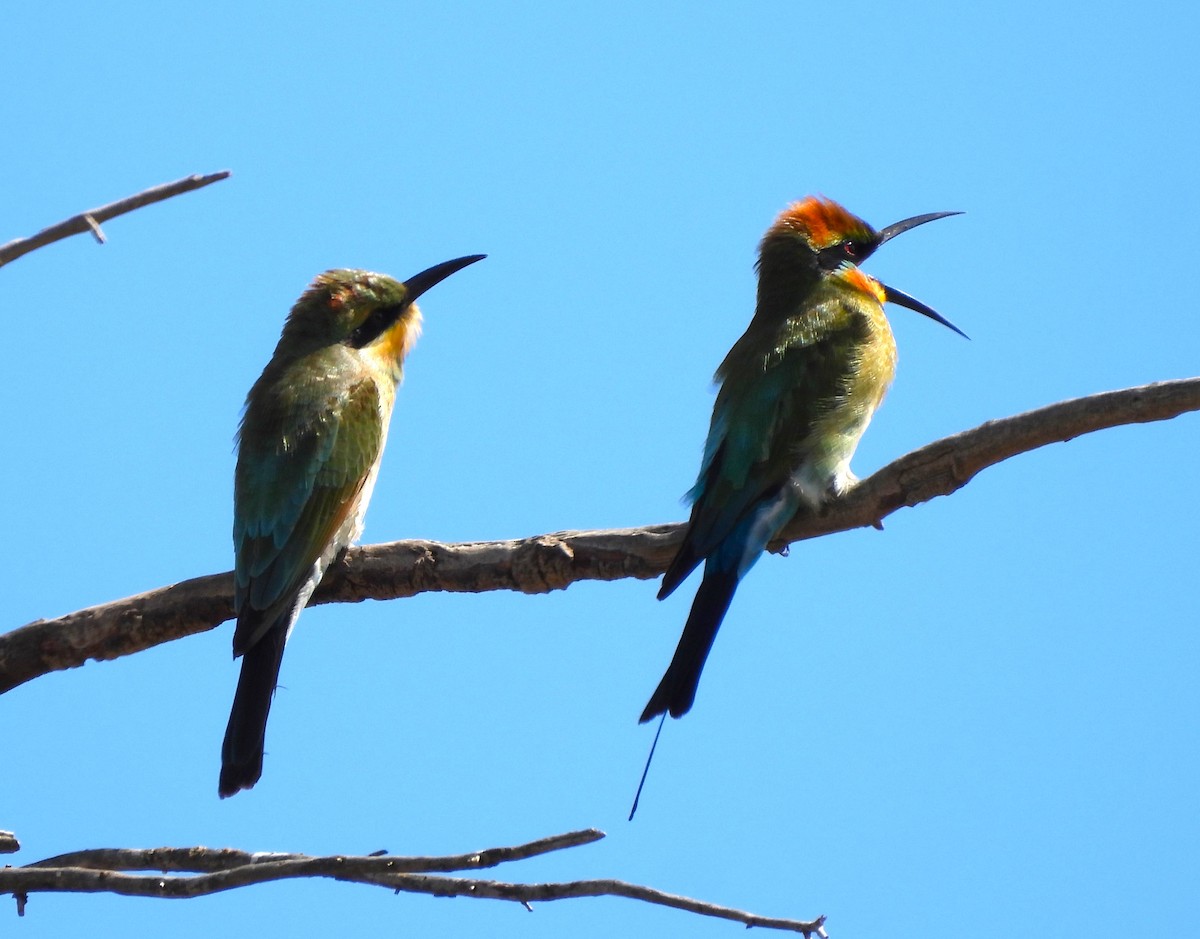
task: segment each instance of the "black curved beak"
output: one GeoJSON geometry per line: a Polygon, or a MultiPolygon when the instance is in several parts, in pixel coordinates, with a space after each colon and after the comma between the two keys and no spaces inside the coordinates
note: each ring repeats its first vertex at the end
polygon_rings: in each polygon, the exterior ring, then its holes
{"type": "Polygon", "coordinates": [[[407,294],[406,301],[412,303],[425,292],[456,272],[486,257],[483,253],[458,258],[435,265],[415,275],[404,282],[407,294]]]}
{"type": "MultiPolygon", "coordinates": [[[[963,331],[931,308],[907,294],[884,284],[883,287],[887,301],[920,313],[947,327],[965,338],[970,339],[963,331]]],[[[887,226],[879,232],[878,246],[902,233],[929,222],[964,213],[956,211],[923,214],[905,219],[887,226]]]]}
{"type": "Polygon", "coordinates": [[[920,313],[949,328],[964,338],[969,340],[969,336],[955,325],[928,306],[905,293],[882,283],[887,301],[920,313]]]}

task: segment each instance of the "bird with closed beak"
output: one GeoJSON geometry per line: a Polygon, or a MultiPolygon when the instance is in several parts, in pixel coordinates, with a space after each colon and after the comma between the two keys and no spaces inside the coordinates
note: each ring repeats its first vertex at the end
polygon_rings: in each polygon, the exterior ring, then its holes
{"type": "Polygon", "coordinates": [[[436,265],[403,282],[363,270],[335,269],[319,275],[293,306],[272,357],[248,395],[239,431],[234,497],[235,599],[234,657],[242,656],[242,666],[222,748],[219,795],[224,798],[254,786],[262,774],[266,725],[288,636],[330,564],[358,537],[378,473],[403,364],[420,331],[421,315],[415,302],[428,289],[485,255],[471,255],[436,265]]]}

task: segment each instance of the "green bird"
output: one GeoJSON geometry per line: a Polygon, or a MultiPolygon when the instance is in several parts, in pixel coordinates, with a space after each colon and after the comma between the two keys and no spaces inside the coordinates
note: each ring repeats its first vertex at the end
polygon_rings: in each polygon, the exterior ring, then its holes
{"type": "Polygon", "coordinates": [[[319,275],[291,309],[272,358],[248,394],[239,432],[234,498],[235,610],[234,656],[243,662],[222,749],[219,795],[223,798],[251,787],[261,778],[266,725],[288,635],[329,565],[360,535],[366,510],[377,477],[397,388],[403,377],[403,361],[420,333],[421,315],[414,301],[442,280],[485,256],[473,255],[438,264],[402,283],[380,274],[342,268],[319,275]]]}
{"type": "Polygon", "coordinates": [[[641,723],[667,713],[678,719],[692,707],[703,667],[739,582],[800,508],[815,511],[855,483],[849,464],[858,442],[894,377],[897,352],[883,305],[887,301],[917,311],[962,334],[958,328],[919,301],[866,275],[858,266],[887,240],[916,226],[957,213],[945,212],[915,216],[878,231],[827,198],[807,197],[784,210],[764,236],[759,250],[757,304],[751,323],[717,369],[718,391],[697,483],[689,493],[692,509],[684,540],[664,576],[658,598],[666,598],[703,562],[704,574],[673,659],[640,717],[641,723]]]}

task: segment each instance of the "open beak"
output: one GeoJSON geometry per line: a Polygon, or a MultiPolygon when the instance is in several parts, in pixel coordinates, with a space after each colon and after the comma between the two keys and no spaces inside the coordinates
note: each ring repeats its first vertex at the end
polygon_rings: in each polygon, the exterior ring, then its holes
{"type": "MultiPolygon", "coordinates": [[[[962,330],[928,306],[903,292],[884,284],[883,287],[887,301],[920,313],[947,327],[965,338],[970,339],[962,330]]],[[[964,213],[951,211],[931,213],[915,216],[892,224],[879,231],[878,246],[898,235],[928,222],[964,213]]]]}

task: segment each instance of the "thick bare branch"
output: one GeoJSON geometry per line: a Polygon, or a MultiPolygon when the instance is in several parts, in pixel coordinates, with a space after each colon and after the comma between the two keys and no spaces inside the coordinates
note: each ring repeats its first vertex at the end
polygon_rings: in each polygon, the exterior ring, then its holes
{"type": "Polygon", "coordinates": [[[131,897],[190,898],[271,881],[317,877],[384,887],[400,892],[510,900],[530,907],[531,902],[602,896],[624,897],[745,924],[825,937],[824,916],[808,921],[766,917],[617,880],[604,879],[556,883],[526,884],[434,875],[426,872],[478,869],[594,842],[605,836],[599,830],[587,829],[541,839],[527,844],[444,857],[336,856],[317,857],[297,854],[252,853],[230,849],[185,848],[84,850],[21,867],[0,869],[0,893],[15,894],[22,915],[29,894],[37,892],[110,893],[131,897]],[[134,875],[127,871],[198,872],[186,876],[134,875]]]}
{"type": "MultiPolygon", "coordinates": [[[[553,533],[520,540],[454,544],[410,540],[355,548],[328,571],[312,603],[394,599],[428,591],[474,592],[513,590],[533,594],[564,588],[576,581],[656,577],[666,568],[682,535],[682,524],[668,524],[629,529],[553,533]]],[[[1024,452],[1112,426],[1169,419],[1200,408],[1200,377],[1095,394],[988,423],[913,451],[878,471],[819,515],[798,515],[774,550],[788,543],[858,527],[875,526],[895,510],[955,492],[983,469],[1024,452]]],[[[232,573],[205,576],[48,620],[39,620],[0,636],[0,693],[47,672],[79,666],[89,659],[107,660],[136,652],[166,641],[210,629],[232,616],[232,573]]]]}
{"type": "Polygon", "coordinates": [[[190,191],[201,188],[230,176],[229,170],[205,175],[195,175],[147,189],[141,192],[123,199],[79,214],[47,228],[28,238],[17,239],[0,246],[0,266],[44,246],[77,234],[91,232],[98,242],[103,243],[105,238],[100,228],[100,223],[142,207],[190,191]]]}

